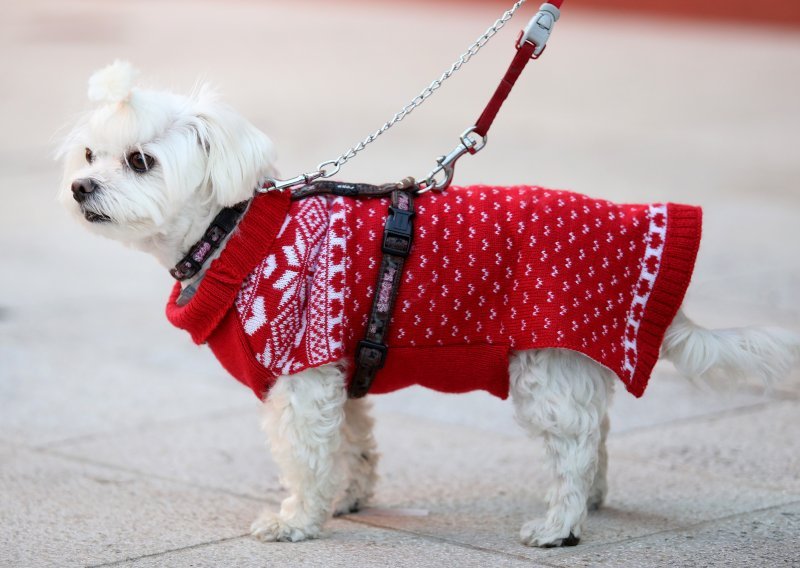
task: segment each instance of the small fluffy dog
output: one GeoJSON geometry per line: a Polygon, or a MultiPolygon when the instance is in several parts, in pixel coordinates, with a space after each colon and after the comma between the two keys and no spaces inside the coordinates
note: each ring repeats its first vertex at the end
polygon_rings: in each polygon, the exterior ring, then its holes
{"type": "MultiPolygon", "coordinates": [[[[753,375],[769,382],[787,373],[800,354],[800,339],[787,331],[762,329],[705,330],[678,312],[691,273],[699,239],[699,209],[678,205],[620,206],[565,192],[526,187],[496,188],[476,186],[417,198],[417,236],[403,278],[389,338],[389,355],[370,392],[379,393],[414,384],[458,392],[480,388],[513,400],[518,423],[532,434],[543,434],[556,476],[546,518],[525,523],[520,532],[523,544],[544,547],[578,544],[587,511],[600,507],[606,495],[608,408],[617,375],[636,396],[641,395],[659,352],[687,376],[702,377],[714,372],[753,375]]],[[[291,202],[284,191],[254,197],[238,225],[196,275],[176,285],[167,315],[201,344],[207,341],[225,367],[263,399],[264,425],[290,495],[277,513],[266,511],[253,523],[252,534],[265,541],[297,541],[317,537],[329,516],[356,511],[372,497],[377,456],[368,401],[346,397],[354,342],[362,337],[375,283],[386,200],[317,197],[291,202]]],[[[59,197],[80,222],[93,231],[151,253],[168,269],[181,262],[222,209],[251,199],[256,188],[275,173],[273,149],[268,138],[203,88],[189,97],[133,88],[134,70],[119,61],[89,78],[89,98],[98,105],[73,128],[62,149],[66,169],[59,197]]]]}

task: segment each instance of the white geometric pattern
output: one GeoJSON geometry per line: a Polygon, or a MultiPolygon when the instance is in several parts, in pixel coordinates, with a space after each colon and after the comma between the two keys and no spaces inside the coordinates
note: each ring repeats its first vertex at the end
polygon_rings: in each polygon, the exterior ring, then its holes
{"type": "Polygon", "coordinates": [[[322,196],[302,200],[292,215],[288,217],[277,238],[282,242],[290,242],[279,247],[280,253],[268,255],[246,279],[236,299],[236,307],[244,332],[251,337],[266,327],[266,334],[261,352],[255,355],[257,361],[276,374],[286,374],[296,371],[301,365],[327,362],[342,349],[341,332],[344,317],[343,312],[344,293],[342,285],[335,290],[331,283],[337,281],[335,276],[340,273],[343,281],[346,245],[341,229],[344,217],[342,198],[328,200],[322,196]],[[279,300],[270,302],[265,296],[273,296],[272,291],[280,293],[279,300]],[[290,226],[291,234],[283,235],[290,226]],[[297,353],[299,347],[304,353],[297,353]]]}
{"type": "Polygon", "coordinates": [[[649,228],[646,250],[642,260],[639,282],[628,314],[624,339],[624,371],[629,374],[626,378],[630,380],[634,373],[638,362],[638,337],[640,324],[660,269],[666,239],[667,225],[667,206],[663,204],[652,204],[648,208],[649,228]]]}

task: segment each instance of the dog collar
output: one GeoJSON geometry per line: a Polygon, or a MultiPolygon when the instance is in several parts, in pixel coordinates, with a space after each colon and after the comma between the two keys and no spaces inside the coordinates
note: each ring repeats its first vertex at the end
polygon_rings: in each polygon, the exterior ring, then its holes
{"type": "Polygon", "coordinates": [[[234,229],[245,211],[252,200],[247,200],[230,207],[226,207],[217,214],[201,238],[192,246],[187,254],[170,270],[170,274],[178,281],[183,281],[196,275],[224,240],[234,229]]]}

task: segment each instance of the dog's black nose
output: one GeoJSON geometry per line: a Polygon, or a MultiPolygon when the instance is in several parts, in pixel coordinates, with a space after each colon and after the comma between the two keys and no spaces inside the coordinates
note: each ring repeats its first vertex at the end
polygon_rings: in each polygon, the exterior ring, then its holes
{"type": "Polygon", "coordinates": [[[87,178],[83,179],[79,179],[72,182],[71,187],[74,199],[79,202],[83,202],[88,196],[90,194],[97,189],[96,183],[90,179],[87,178]]]}

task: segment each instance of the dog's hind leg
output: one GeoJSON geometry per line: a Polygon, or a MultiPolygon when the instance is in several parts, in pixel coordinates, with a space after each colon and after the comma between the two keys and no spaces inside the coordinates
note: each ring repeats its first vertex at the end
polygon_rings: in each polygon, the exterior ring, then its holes
{"type": "Polygon", "coordinates": [[[556,478],[548,494],[549,507],[544,519],[525,523],[520,532],[521,541],[526,545],[546,547],[578,544],[594,482],[602,484],[604,477],[596,478],[601,452],[602,427],[613,384],[613,376],[608,370],[577,353],[565,350],[546,349],[521,352],[514,355],[510,364],[511,388],[518,422],[532,434],[543,434],[556,478]]]}
{"type": "Polygon", "coordinates": [[[278,378],[265,400],[263,425],[268,434],[274,459],[281,468],[281,480],[291,494],[282,503],[278,515],[268,510],[263,512],[251,527],[252,534],[263,541],[300,541],[318,536],[324,523],[331,515],[334,498],[343,486],[346,478],[346,468],[342,458],[342,433],[346,395],[343,371],[333,364],[278,378]]]}
{"type": "Polygon", "coordinates": [[[373,434],[374,421],[370,415],[371,405],[367,398],[360,399],[349,399],[345,405],[345,419],[341,451],[348,475],[348,480],[343,492],[337,500],[334,509],[334,515],[341,515],[355,512],[362,508],[373,495],[374,486],[377,480],[376,468],[379,457],[375,440],[373,434]]]}
{"type": "Polygon", "coordinates": [[[600,428],[600,441],[598,449],[598,453],[597,470],[590,488],[587,500],[587,507],[589,511],[593,511],[597,510],[603,505],[608,491],[607,476],[608,457],[606,443],[610,423],[607,412],[601,421],[600,428]]]}

